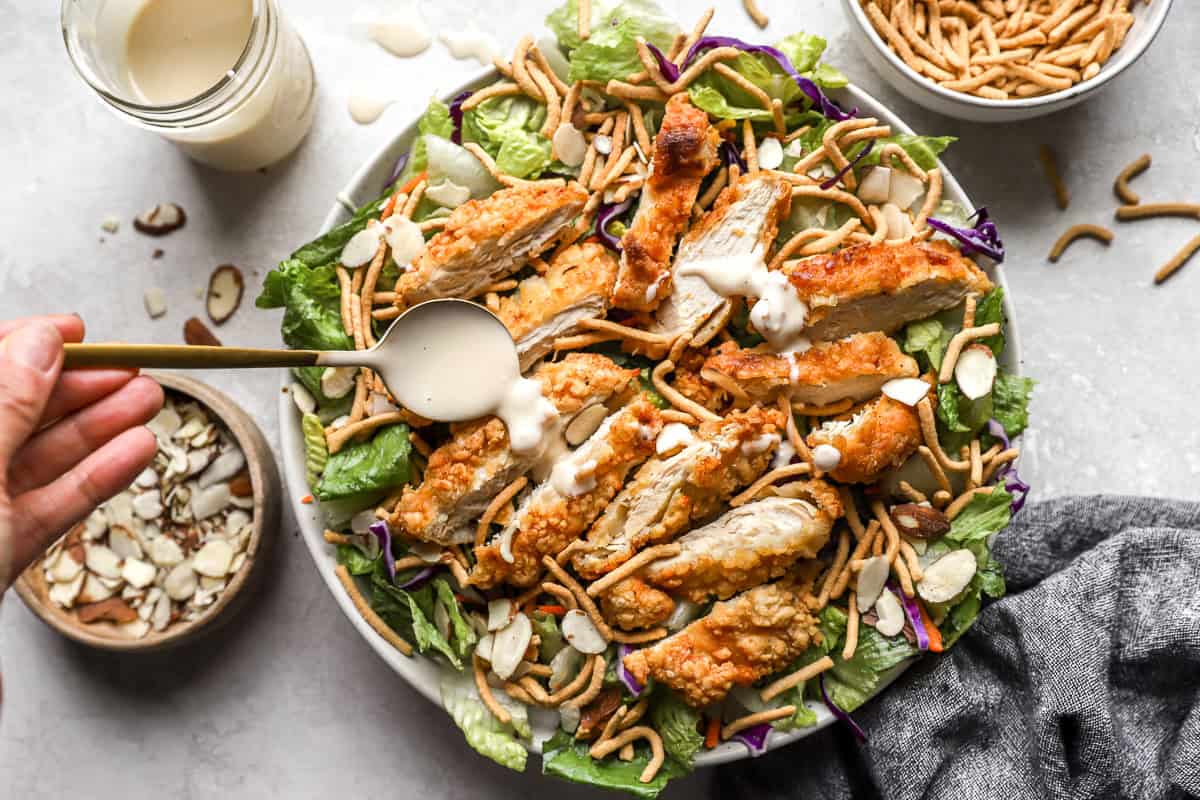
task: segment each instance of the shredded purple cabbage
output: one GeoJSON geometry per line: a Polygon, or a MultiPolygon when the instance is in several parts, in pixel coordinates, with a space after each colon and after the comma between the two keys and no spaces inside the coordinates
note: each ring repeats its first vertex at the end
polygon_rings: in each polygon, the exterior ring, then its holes
{"type": "Polygon", "coordinates": [[[746,746],[752,757],[756,757],[766,752],[766,741],[773,727],[768,723],[762,723],[743,730],[732,737],[746,746]]]}
{"type": "Polygon", "coordinates": [[[821,190],[828,190],[832,188],[850,171],[854,169],[857,165],[873,148],[875,140],[868,140],[866,146],[840,170],[834,176],[820,184],[821,190]]]}
{"type": "Polygon", "coordinates": [[[748,166],[741,153],[735,145],[728,141],[722,141],[718,151],[722,161],[726,167],[736,164],[740,170],[744,175],[748,170],[748,166]]]}
{"type": "Polygon", "coordinates": [[[433,566],[424,568],[411,578],[399,586],[398,588],[405,590],[409,590],[418,588],[423,585],[437,572],[433,566]]]}
{"type": "Polygon", "coordinates": [[[816,83],[800,74],[784,53],[776,48],[765,45],[754,45],[734,37],[722,36],[706,36],[698,40],[689,50],[682,64],[682,69],[686,70],[703,51],[713,48],[726,46],[733,47],[748,53],[760,53],[773,58],[789,77],[793,79],[801,90],[811,101],[813,105],[823,116],[834,121],[840,121],[854,117],[857,113],[857,109],[846,113],[824,94],[816,83]]]}
{"type": "Polygon", "coordinates": [[[389,177],[384,185],[383,191],[389,191],[393,185],[403,172],[410,158],[410,154],[406,152],[398,158],[393,168],[389,177]]]}
{"type": "Polygon", "coordinates": [[[460,93],[453,98],[449,105],[449,112],[451,120],[453,124],[453,130],[451,134],[451,141],[456,144],[462,145],[462,138],[463,116],[462,103],[474,93],[468,90],[460,93]]]}
{"type": "Polygon", "coordinates": [[[383,555],[389,577],[393,582],[396,574],[395,559],[391,549],[391,537],[390,528],[385,520],[378,520],[370,524],[368,531],[373,534],[378,541],[383,555]]]}
{"type": "Polygon", "coordinates": [[[679,77],[681,71],[674,63],[670,61],[660,49],[652,43],[647,42],[647,46],[656,59],[659,69],[666,81],[674,83],[679,77]]]}
{"type": "Polygon", "coordinates": [[[834,716],[849,727],[857,740],[861,743],[865,743],[866,739],[866,734],[857,723],[853,720],[849,714],[838,707],[832,700],[828,694],[825,685],[824,673],[819,676],[819,685],[823,701],[834,716]]]}
{"type": "MultiPolygon", "coordinates": [[[[1001,466],[996,472],[994,477],[997,482],[1003,481],[1006,491],[1014,495],[1011,509],[1014,514],[1022,510],[1025,504],[1027,497],[1031,490],[1031,486],[1020,478],[1015,461],[1011,461],[1001,466]]],[[[1001,441],[1005,449],[1011,448],[1011,440],[1002,424],[994,418],[988,421],[987,428],[989,434],[1001,441]]]]}
{"type": "Polygon", "coordinates": [[[620,644],[618,648],[618,657],[616,663],[616,674],[628,692],[635,698],[641,695],[644,688],[637,680],[624,666],[623,662],[625,657],[637,649],[627,644],[620,644]]]}
{"type": "Polygon", "coordinates": [[[986,256],[1000,263],[1004,261],[1005,253],[1004,245],[999,236],[996,225],[991,219],[986,207],[982,207],[968,220],[975,219],[974,225],[969,228],[960,228],[935,218],[929,218],[928,223],[931,227],[959,241],[961,245],[960,249],[963,255],[970,256],[978,253],[986,256]]]}
{"type": "Polygon", "coordinates": [[[595,230],[597,236],[604,245],[617,252],[621,252],[620,238],[608,232],[608,226],[614,218],[625,212],[632,205],[632,200],[628,199],[619,203],[602,205],[597,213],[595,230]]]}
{"type": "Polygon", "coordinates": [[[887,583],[887,587],[899,600],[913,629],[918,649],[923,652],[929,650],[930,642],[923,623],[921,612],[915,597],[907,597],[890,579],[887,583]]]}

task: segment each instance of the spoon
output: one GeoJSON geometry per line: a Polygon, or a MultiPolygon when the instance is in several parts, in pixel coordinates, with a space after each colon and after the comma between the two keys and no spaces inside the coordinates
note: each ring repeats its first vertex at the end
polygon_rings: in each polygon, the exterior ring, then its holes
{"type": "Polygon", "coordinates": [[[208,346],[140,344],[65,344],[65,368],[110,367],[194,369],[294,367],[367,367],[379,375],[400,405],[428,419],[451,422],[475,419],[493,413],[500,405],[511,385],[520,378],[516,346],[504,324],[484,306],[464,300],[448,298],[428,301],[409,308],[391,324],[375,346],[365,351],[332,351],[263,349],[208,346]]]}

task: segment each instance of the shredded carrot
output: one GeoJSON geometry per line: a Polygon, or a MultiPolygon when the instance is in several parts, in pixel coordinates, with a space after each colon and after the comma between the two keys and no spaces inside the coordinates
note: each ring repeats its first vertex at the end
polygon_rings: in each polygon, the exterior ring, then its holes
{"type": "Polygon", "coordinates": [[[918,605],[922,622],[929,641],[929,651],[936,653],[943,652],[943,641],[940,631],[930,618],[926,609],[919,602],[918,605]]]}
{"type": "Polygon", "coordinates": [[[707,749],[713,749],[718,745],[720,738],[720,720],[715,717],[710,717],[707,721],[707,725],[704,744],[707,749]]]}
{"type": "Polygon", "coordinates": [[[537,605],[534,610],[539,612],[556,616],[564,616],[567,610],[563,605],[554,604],[552,605],[537,605]]]}
{"type": "Polygon", "coordinates": [[[313,495],[309,494],[301,498],[300,502],[303,504],[312,504],[314,501],[313,495]]]}
{"type": "Polygon", "coordinates": [[[414,188],[422,181],[426,179],[427,175],[427,171],[422,171],[422,172],[414,176],[402,187],[397,192],[406,194],[411,193],[414,188]]]}
{"type": "Polygon", "coordinates": [[[399,196],[401,195],[401,192],[394,192],[391,196],[382,211],[379,219],[385,220],[392,216],[399,196]]]}

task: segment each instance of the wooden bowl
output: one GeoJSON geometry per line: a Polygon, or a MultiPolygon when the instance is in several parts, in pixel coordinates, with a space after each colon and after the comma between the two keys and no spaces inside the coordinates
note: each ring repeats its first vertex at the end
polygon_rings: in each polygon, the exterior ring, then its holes
{"type": "Polygon", "coordinates": [[[267,567],[268,556],[278,532],[281,505],[279,476],[270,447],[259,429],[249,416],[226,395],[194,379],[174,373],[148,373],[167,390],[195,400],[211,412],[230,432],[245,456],[254,501],[252,530],[246,550],[246,560],[214,602],[193,619],[174,623],[159,632],[151,631],[139,639],[132,639],[109,622],[101,621],[85,625],[78,620],[76,609],[63,609],[51,601],[40,558],[16,580],[15,590],[30,610],[54,630],[79,643],[104,650],[123,652],[145,652],[163,649],[190,641],[223,625],[243,606],[267,567]]]}

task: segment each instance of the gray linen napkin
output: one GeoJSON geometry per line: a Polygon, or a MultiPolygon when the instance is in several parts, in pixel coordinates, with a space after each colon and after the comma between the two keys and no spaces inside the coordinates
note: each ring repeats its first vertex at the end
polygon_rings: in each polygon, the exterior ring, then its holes
{"type": "Polygon", "coordinates": [[[884,693],[854,713],[869,739],[861,748],[840,725],[753,761],[719,769],[715,778],[717,796],[752,800],[869,797],[1025,800],[1051,798],[1179,798],[1200,795],[1200,504],[1130,497],[1074,497],[1029,505],[996,540],[994,553],[1005,567],[1009,595],[987,608],[947,655],[923,658],[884,693]]]}

